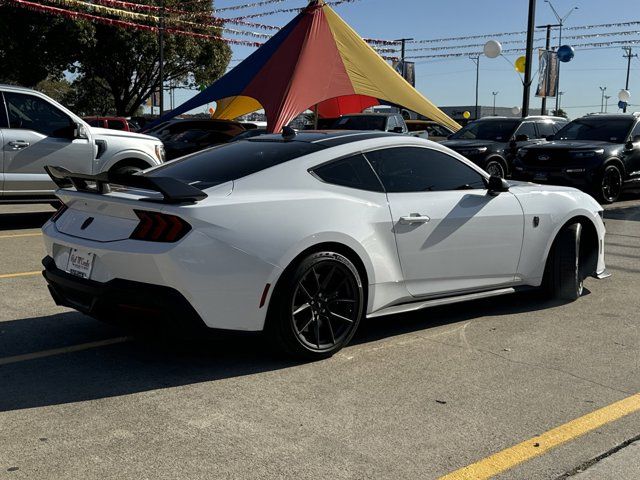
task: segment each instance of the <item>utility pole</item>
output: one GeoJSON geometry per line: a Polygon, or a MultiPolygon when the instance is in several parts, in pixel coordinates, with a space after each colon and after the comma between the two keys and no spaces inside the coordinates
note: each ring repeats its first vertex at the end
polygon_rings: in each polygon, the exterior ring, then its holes
{"type": "Polygon", "coordinates": [[[606,86],[604,87],[600,86],[599,88],[601,91],[601,106],[600,113],[603,113],[604,111],[604,107],[605,93],[607,88],[606,86]]]}
{"type": "Polygon", "coordinates": [[[499,91],[494,91],[493,93],[492,91],[493,99],[493,116],[496,116],[496,98],[499,93],[499,91]]]}
{"type": "Polygon", "coordinates": [[[159,83],[159,104],[160,116],[164,115],[164,29],[165,5],[164,0],[160,0],[160,5],[159,28],[158,35],[159,33],[159,83]]]}
{"type": "MultiPolygon", "coordinates": [[[[626,53],[623,58],[627,58],[627,70],[626,77],[625,90],[629,90],[629,82],[631,62],[631,59],[638,56],[637,54],[632,54],[632,47],[623,47],[626,53]]],[[[625,101],[625,106],[623,109],[623,113],[626,113],[627,109],[625,101]]]]}
{"type": "Polygon", "coordinates": [[[400,42],[401,44],[401,57],[400,61],[402,66],[402,71],[401,73],[402,77],[406,79],[406,75],[405,56],[405,43],[414,39],[412,38],[400,38],[402,39],[397,39],[396,42],[400,42]]]}
{"type": "MultiPolygon", "coordinates": [[[[562,28],[564,23],[573,12],[578,9],[578,6],[573,6],[564,17],[561,17],[556,10],[550,0],[544,0],[550,7],[559,24],[559,36],[558,49],[562,44],[562,28]]],[[[560,62],[558,62],[556,81],[556,93],[558,93],[560,84],[559,82],[560,78],[560,62]]],[[[559,95],[556,95],[556,114],[560,107],[560,100],[559,95]]]]}
{"type": "Polygon", "coordinates": [[[475,94],[475,115],[474,120],[477,120],[479,117],[479,81],[480,59],[480,54],[474,57],[468,57],[473,61],[476,66],[476,73],[475,94]]]}
{"type": "Polygon", "coordinates": [[[563,96],[565,92],[563,91],[559,91],[558,93],[557,91],[558,99],[558,106],[556,110],[556,116],[559,116],[559,112],[561,108],[561,100],[562,94],[563,96]]]}
{"type": "Polygon", "coordinates": [[[523,118],[527,117],[529,113],[530,89],[532,80],[531,79],[533,56],[534,28],[535,30],[535,16],[536,0],[529,0],[529,5],[527,31],[526,55],[525,60],[525,70],[523,86],[523,92],[522,115],[523,118]]]}

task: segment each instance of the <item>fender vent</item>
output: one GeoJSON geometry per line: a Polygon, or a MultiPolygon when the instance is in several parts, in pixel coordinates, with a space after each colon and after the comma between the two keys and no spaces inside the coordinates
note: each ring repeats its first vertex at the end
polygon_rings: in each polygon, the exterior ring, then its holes
{"type": "Polygon", "coordinates": [[[105,152],[107,148],[107,142],[104,140],[95,140],[95,143],[98,148],[97,152],[96,159],[100,159],[101,157],[105,152]]]}

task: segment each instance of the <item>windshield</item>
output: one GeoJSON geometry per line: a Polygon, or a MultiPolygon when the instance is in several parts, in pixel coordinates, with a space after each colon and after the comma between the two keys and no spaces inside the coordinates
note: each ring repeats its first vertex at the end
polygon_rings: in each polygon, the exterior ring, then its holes
{"type": "Polygon", "coordinates": [[[603,141],[617,143],[624,142],[633,124],[634,120],[630,118],[609,119],[597,118],[583,118],[572,121],[555,134],[554,140],[580,140],[603,141]]]}
{"type": "Polygon", "coordinates": [[[345,116],[337,119],[332,128],[336,129],[353,130],[378,130],[385,131],[386,116],[362,116],[345,116]]]}
{"type": "Polygon", "coordinates": [[[511,120],[492,120],[488,121],[484,120],[470,123],[451,136],[451,139],[472,139],[505,142],[509,141],[521,120],[513,119],[511,120]]]}

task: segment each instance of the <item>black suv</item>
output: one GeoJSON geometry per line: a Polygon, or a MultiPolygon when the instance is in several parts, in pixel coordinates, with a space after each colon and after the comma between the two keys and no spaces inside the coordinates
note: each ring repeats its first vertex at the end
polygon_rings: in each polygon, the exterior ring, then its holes
{"type": "Polygon", "coordinates": [[[593,194],[603,203],[615,202],[621,195],[624,184],[640,181],[640,117],[635,114],[592,114],[572,121],[556,134],[552,141],[542,145],[531,146],[520,150],[514,163],[514,177],[523,180],[573,186],[593,194]]]}
{"type": "Polygon", "coordinates": [[[327,126],[328,129],[343,130],[377,130],[396,133],[407,134],[408,128],[401,114],[389,113],[361,113],[359,114],[346,114],[334,120],[332,124],[327,126]]]}
{"type": "Polygon", "coordinates": [[[512,173],[512,162],[518,150],[522,147],[543,142],[567,124],[567,120],[561,117],[541,116],[530,116],[525,118],[493,117],[488,117],[477,120],[470,123],[441,143],[466,157],[492,175],[506,177],[512,173]]]}

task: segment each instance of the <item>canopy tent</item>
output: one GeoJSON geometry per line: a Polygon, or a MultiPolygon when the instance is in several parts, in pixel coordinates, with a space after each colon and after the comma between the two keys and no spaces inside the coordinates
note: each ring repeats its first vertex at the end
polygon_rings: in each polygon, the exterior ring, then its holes
{"type": "Polygon", "coordinates": [[[231,119],[263,108],[266,114],[269,132],[276,132],[305,110],[328,99],[356,94],[363,95],[398,105],[421,114],[455,130],[461,127],[410,85],[322,0],[311,0],[310,4],[268,41],[237,66],[196,96],[161,117],[158,123],[214,101],[218,102],[215,118],[231,119]]]}
{"type": "Polygon", "coordinates": [[[370,107],[379,105],[380,103],[377,99],[369,96],[353,94],[355,95],[352,95],[337,97],[322,101],[316,106],[316,110],[319,117],[324,118],[333,118],[352,113],[360,113],[365,109],[370,107]]]}

